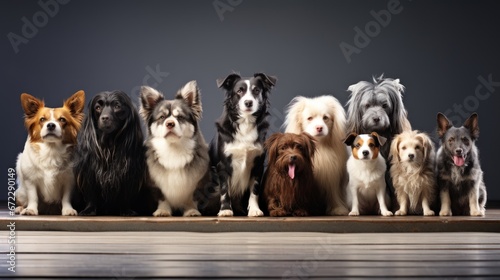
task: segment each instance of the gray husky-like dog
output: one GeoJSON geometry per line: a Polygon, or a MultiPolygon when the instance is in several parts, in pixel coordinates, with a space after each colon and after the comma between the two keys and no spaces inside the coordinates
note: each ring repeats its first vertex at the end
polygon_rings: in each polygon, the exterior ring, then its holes
{"type": "Polygon", "coordinates": [[[483,179],[483,172],[480,165],[478,149],[474,142],[479,138],[478,116],[475,112],[467,119],[461,127],[454,127],[452,123],[442,113],[438,113],[437,118],[437,132],[440,139],[440,146],[437,153],[437,179],[440,191],[441,207],[440,216],[462,215],[479,216],[485,215],[485,206],[487,197],[486,188],[483,179]]]}

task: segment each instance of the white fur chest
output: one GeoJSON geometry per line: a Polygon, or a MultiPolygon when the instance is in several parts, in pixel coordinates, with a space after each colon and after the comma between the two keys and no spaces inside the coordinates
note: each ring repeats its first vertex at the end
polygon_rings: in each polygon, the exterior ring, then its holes
{"type": "Polygon", "coordinates": [[[227,156],[231,156],[232,160],[231,164],[233,169],[231,185],[230,186],[230,192],[234,194],[243,194],[247,189],[251,183],[251,179],[250,177],[255,158],[262,155],[263,151],[262,144],[256,142],[258,138],[258,132],[255,124],[247,120],[245,121],[241,122],[232,142],[226,143],[224,147],[224,154],[227,156]]]}
{"type": "Polygon", "coordinates": [[[380,155],[377,159],[369,161],[358,160],[351,156],[348,160],[347,164],[347,168],[349,175],[349,181],[354,182],[359,186],[367,188],[374,183],[385,179],[386,164],[384,159],[380,155]]]}
{"type": "Polygon", "coordinates": [[[191,201],[194,192],[199,182],[205,175],[208,165],[208,159],[198,159],[193,163],[195,159],[195,149],[196,143],[193,139],[188,139],[181,143],[169,143],[164,139],[152,139],[151,144],[155,151],[156,157],[148,157],[147,162],[151,177],[157,187],[159,187],[169,204],[174,207],[181,207],[185,206],[187,202],[191,201]]]}

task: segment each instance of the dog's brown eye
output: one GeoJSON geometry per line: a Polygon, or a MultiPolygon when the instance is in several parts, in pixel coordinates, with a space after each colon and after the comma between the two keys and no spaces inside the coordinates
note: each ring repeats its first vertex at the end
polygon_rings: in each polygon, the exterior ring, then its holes
{"type": "Polygon", "coordinates": [[[308,117],[307,119],[308,121],[312,121],[313,117],[308,117]]]}
{"type": "Polygon", "coordinates": [[[117,110],[121,109],[121,106],[120,105],[116,105],[115,104],[114,109],[117,110]]]}
{"type": "Polygon", "coordinates": [[[452,137],[451,136],[448,140],[449,143],[450,141],[450,143],[454,142],[455,139],[452,137]]]}
{"type": "Polygon", "coordinates": [[[370,104],[366,104],[365,107],[366,108],[368,109],[370,106],[370,104]]]}
{"type": "Polygon", "coordinates": [[[302,150],[303,150],[303,146],[299,144],[297,144],[296,147],[297,149],[302,150]]]}
{"type": "Polygon", "coordinates": [[[329,119],[328,116],[324,116],[323,119],[325,121],[329,119]]]}
{"type": "Polygon", "coordinates": [[[372,143],[370,143],[369,146],[371,148],[373,148],[375,145],[372,143]]]}
{"type": "Polygon", "coordinates": [[[244,92],[242,91],[244,90],[241,89],[237,90],[238,95],[239,94],[242,94],[244,92]]]}
{"type": "Polygon", "coordinates": [[[162,120],[166,119],[165,118],[165,117],[166,116],[162,115],[157,119],[162,120]]]}
{"type": "Polygon", "coordinates": [[[60,120],[59,121],[62,123],[66,123],[66,119],[62,117],[58,119],[60,120]]]}
{"type": "Polygon", "coordinates": [[[404,146],[400,149],[405,150],[406,150],[406,146],[404,146]]]}
{"type": "Polygon", "coordinates": [[[101,106],[100,105],[96,105],[98,106],[95,106],[95,110],[99,112],[101,110],[101,106]]]}
{"type": "Polygon", "coordinates": [[[46,118],[45,117],[41,117],[40,120],[40,122],[45,122],[46,120],[46,118]]]}
{"type": "Polygon", "coordinates": [[[415,149],[418,150],[422,147],[419,146],[416,146],[415,149]]]}
{"type": "Polygon", "coordinates": [[[355,146],[356,148],[360,148],[362,146],[360,144],[356,144],[355,146]]]}
{"type": "Polygon", "coordinates": [[[385,102],[382,106],[383,109],[384,107],[384,109],[388,107],[388,106],[385,102]]]}

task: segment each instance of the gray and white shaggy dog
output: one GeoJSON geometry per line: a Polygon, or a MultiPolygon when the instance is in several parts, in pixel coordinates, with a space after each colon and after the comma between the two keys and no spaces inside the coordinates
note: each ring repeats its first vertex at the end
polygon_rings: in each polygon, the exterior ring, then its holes
{"type": "Polygon", "coordinates": [[[399,79],[385,78],[382,75],[378,77],[373,77],[373,82],[365,81],[361,81],[352,85],[348,89],[351,93],[347,105],[347,132],[354,132],[358,134],[369,134],[376,131],[381,136],[387,138],[388,143],[382,147],[381,154],[387,159],[389,155],[389,150],[391,141],[394,136],[407,130],[411,130],[411,125],[408,119],[406,110],[402,100],[402,94],[406,88],[401,84],[399,79]]]}

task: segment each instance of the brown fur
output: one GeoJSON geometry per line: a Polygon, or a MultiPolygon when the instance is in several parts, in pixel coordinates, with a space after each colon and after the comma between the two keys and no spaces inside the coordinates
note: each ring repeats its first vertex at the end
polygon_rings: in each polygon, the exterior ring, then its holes
{"type": "Polygon", "coordinates": [[[321,201],[318,187],[314,184],[313,167],[313,157],[316,151],[316,147],[314,139],[307,133],[298,134],[288,133],[275,133],[269,137],[265,143],[268,154],[269,164],[265,174],[264,191],[264,196],[270,216],[297,216],[320,215],[323,211],[325,206],[321,201]],[[288,166],[292,161],[291,156],[297,157],[294,162],[295,166],[295,176],[292,180],[288,174],[288,166]]]}

